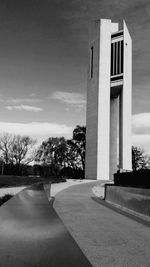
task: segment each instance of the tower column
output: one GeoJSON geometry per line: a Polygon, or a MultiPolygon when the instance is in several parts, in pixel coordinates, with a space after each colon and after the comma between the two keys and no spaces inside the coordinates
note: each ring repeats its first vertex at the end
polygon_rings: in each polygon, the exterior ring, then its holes
{"type": "Polygon", "coordinates": [[[101,20],[100,31],[100,35],[101,37],[99,45],[100,45],[99,52],[99,73],[98,96],[98,141],[97,148],[98,146],[97,155],[97,179],[109,179],[109,154],[110,146],[109,148],[110,128],[110,59],[111,53],[110,49],[111,35],[111,21],[109,20],[101,20]]]}
{"type": "Polygon", "coordinates": [[[88,82],[87,103],[87,113],[86,124],[87,128],[86,133],[86,153],[85,178],[89,179],[106,180],[113,180],[113,175],[117,170],[117,164],[118,120],[118,99],[120,100],[119,109],[119,165],[121,169],[131,170],[131,88],[132,86],[131,81],[132,75],[131,71],[132,67],[132,62],[131,58],[132,54],[132,41],[125,23],[124,21],[122,29],[119,29],[119,23],[112,23],[111,20],[102,19],[92,22],[90,31],[89,54],[88,82]]]}
{"type": "Polygon", "coordinates": [[[124,31],[124,78],[123,87],[121,91],[120,100],[120,122],[119,124],[120,128],[119,133],[120,131],[119,137],[120,141],[119,150],[120,168],[128,170],[132,170],[132,161],[131,156],[132,158],[131,151],[131,123],[132,103],[132,96],[131,94],[132,88],[132,43],[131,38],[126,25],[124,21],[124,27],[123,25],[124,31]]]}
{"type": "Polygon", "coordinates": [[[110,164],[110,169],[109,173],[110,179],[111,180],[113,179],[113,175],[117,170],[117,135],[118,115],[118,97],[116,98],[111,98],[110,101],[110,159],[109,166],[110,164]]]}

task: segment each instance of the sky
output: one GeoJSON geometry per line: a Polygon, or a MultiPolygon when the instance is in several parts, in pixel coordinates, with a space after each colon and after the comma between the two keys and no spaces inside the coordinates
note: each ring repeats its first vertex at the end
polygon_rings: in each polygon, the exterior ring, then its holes
{"type": "Polygon", "coordinates": [[[133,83],[132,106],[132,141],[134,145],[142,146],[150,152],[150,1],[144,0],[60,0],[0,0],[0,132],[6,132],[29,135],[41,141],[46,139],[50,136],[64,136],[69,139],[72,135],[72,132],[76,125],[85,125],[86,121],[86,99],[87,81],[88,49],[88,31],[90,20],[103,18],[110,19],[114,22],[119,22],[124,18],[132,38],[133,46],[133,83]]]}

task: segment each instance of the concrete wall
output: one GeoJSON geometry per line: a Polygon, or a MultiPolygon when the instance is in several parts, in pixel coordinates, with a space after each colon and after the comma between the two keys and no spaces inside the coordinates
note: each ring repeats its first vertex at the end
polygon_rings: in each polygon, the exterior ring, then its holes
{"type": "Polygon", "coordinates": [[[132,164],[131,155],[131,124],[132,104],[132,41],[126,25],[124,21],[123,25],[124,35],[124,72],[123,87],[120,98],[120,123],[119,148],[119,159],[120,163],[119,164],[121,169],[131,170],[132,169],[131,162],[132,164]]]}
{"type": "Polygon", "coordinates": [[[117,132],[118,114],[118,97],[116,98],[111,98],[110,101],[110,172],[109,177],[110,175],[110,180],[113,180],[113,174],[117,172],[117,132]]]}
{"type": "Polygon", "coordinates": [[[96,179],[109,180],[109,164],[110,142],[110,77],[110,55],[111,33],[118,30],[118,23],[111,23],[111,20],[102,20],[94,21],[91,26],[90,30],[89,53],[88,85],[87,92],[87,119],[86,126],[87,124],[86,143],[86,156],[85,179],[96,179]],[[90,59],[91,47],[93,47],[94,56],[93,67],[93,77],[90,76],[91,61],[90,59]]]}
{"type": "Polygon", "coordinates": [[[100,25],[99,21],[93,21],[90,26],[89,39],[89,57],[88,62],[89,60],[88,69],[88,76],[87,91],[87,95],[86,128],[86,154],[85,175],[86,179],[96,179],[97,175],[97,131],[98,127],[97,123],[98,119],[98,94],[99,72],[99,37],[100,25]],[[90,70],[91,66],[91,47],[93,47],[93,77],[91,78],[90,70]]]}
{"type": "Polygon", "coordinates": [[[99,70],[99,85],[98,92],[99,90],[98,99],[98,140],[97,163],[97,179],[108,180],[109,180],[109,159],[110,145],[109,141],[110,135],[110,54],[111,32],[111,21],[109,20],[101,20],[100,35],[100,47],[99,70]]]}
{"type": "Polygon", "coordinates": [[[110,202],[113,204],[117,204],[118,205],[122,208],[126,208],[130,210],[146,216],[150,216],[150,189],[133,188],[127,187],[123,187],[111,185],[105,185],[105,201],[110,202]]]}

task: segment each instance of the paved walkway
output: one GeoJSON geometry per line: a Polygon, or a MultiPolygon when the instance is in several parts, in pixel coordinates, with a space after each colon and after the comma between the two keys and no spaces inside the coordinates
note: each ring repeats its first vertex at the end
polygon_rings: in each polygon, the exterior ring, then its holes
{"type": "Polygon", "coordinates": [[[90,197],[94,197],[93,188],[100,188],[100,182],[93,182],[91,183],[76,185],[62,191],[55,196],[54,207],[56,211],[68,229],[71,234],[93,266],[94,267],[146,267],[150,267],[150,231],[149,227],[145,226],[98,203],[90,197]]]}
{"type": "MultiPolygon", "coordinates": [[[[86,180],[69,179],[68,178],[66,182],[57,183],[53,183],[51,186],[51,196],[54,196],[59,192],[73,185],[88,183],[87,182],[86,180]]],[[[30,186],[20,186],[18,187],[14,187],[0,188],[0,197],[5,196],[3,195],[10,194],[15,195],[24,189],[30,186]]],[[[101,190],[103,191],[103,189],[99,188],[96,188],[95,194],[99,194],[101,190]]],[[[88,180],[88,182],[92,182],[92,180],[88,180]]]]}
{"type": "Polygon", "coordinates": [[[93,182],[93,180],[77,179],[67,179],[66,182],[56,183],[51,184],[51,196],[54,196],[61,191],[71,186],[81,184],[79,185],[86,183],[93,182]]]}
{"type": "Polygon", "coordinates": [[[24,190],[12,198],[0,207],[0,266],[3,267],[92,267],[90,263],[85,256],[64,225],[53,208],[52,205],[52,201],[49,203],[42,184],[37,184],[24,190]]]}

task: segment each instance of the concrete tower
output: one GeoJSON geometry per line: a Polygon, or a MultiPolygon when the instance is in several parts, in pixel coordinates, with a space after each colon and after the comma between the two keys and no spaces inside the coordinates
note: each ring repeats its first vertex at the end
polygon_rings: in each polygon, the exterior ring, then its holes
{"type": "Polygon", "coordinates": [[[131,101],[132,79],[132,41],[125,22],[124,21],[121,30],[118,23],[112,23],[111,20],[102,19],[92,22],[90,30],[89,55],[88,82],[87,95],[87,116],[86,151],[85,179],[91,179],[110,180],[113,178],[113,174],[117,171],[117,155],[118,153],[119,167],[121,169],[131,170],[131,101]]]}

